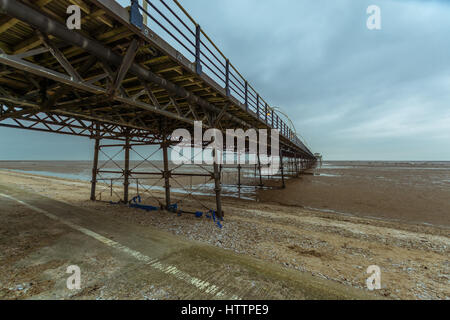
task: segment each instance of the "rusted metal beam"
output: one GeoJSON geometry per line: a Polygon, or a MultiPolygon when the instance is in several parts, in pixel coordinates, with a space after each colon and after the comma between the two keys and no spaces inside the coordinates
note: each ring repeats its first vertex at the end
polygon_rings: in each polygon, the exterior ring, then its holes
{"type": "MultiPolygon", "coordinates": [[[[40,66],[24,60],[16,58],[15,56],[0,54],[0,63],[11,66],[11,67],[53,80],[88,92],[100,95],[105,95],[108,91],[101,87],[85,82],[77,81],[66,75],[40,66]]],[[[134,100],[130,98],[121,96],[116,96],[112,98],[115,101],[120,102],[165,116],[166,117],[178,120],[193,125],[194,121],[193,119],[185,118],[174,113],[160,109],[156,107],[140,101],[134,100]]]]}
{"type": "Polygon", "coordinates": [[[222,210],[221,195],[221,189],[222,191],[221,184],[221,177],[219,165],[216,161],[213,165],[214,171],[214,179],[215,187],[214,189],[216,197],[216,208],[217,216],[222,219],[224,215],[222,210]]]}
{"type": "Polygon", "coordinates": [[[170,179],[171,173],[169,169],[168,147],[167,135],[164,135],[163,141],[161,145],[161,147],[163,151],[163,165],[164,167],[163,176],[165,184],[164,183],[165,189],[165,200],[166,210],[170,210],[169,209],[171,205],[170,183],[170,179]]]}
{"type": "Polygon", "coordinates": [[[127,51],[119,68],[115,79],[114,82],[111,87],[108,91],[108,95],[114,95],[118,89],[125,77],[125,76],[129,70],[129,69],[133,62],[137,52],[139,43],[136,39],[133,39],[129,46],[127,51]]]}
{"type": "Polygon", "coordinates": [[[100,142],[100,135],[99,128],[100,128],[99,124],[96,124],[96,135],[95,139],[94,156],[92,172],[91,189],[91,193],[90,200],[95,202],[96,198],[96,187],[97,183],[98,163],[99,158],[100,142]]]}
{"type": "Polygon", "coordinates": [[[130,142],[130,138],[127,131],[126,136],[124,151],[125,153],[124,173],[123,171],[124,177],[124,197],[123,201],[126,205],[129,201],[129,187],[130,167],[130,148],[131,150],[130,142]]]}
{"type": "Polygon", "coordinates": [[[261,170],[261,169],[260,152],[257,153],[258,164],[259,180],[259,186],[261,187],[265,186],[263,184],[261,170]]]}
{"type": "MultiPolygon", "coordinates": [[[[42,118],[35,114],[30,115],[24,115],[20,117],[12,118],[15,124],[5,123],[0,123],[1,127],[15,128],[35,131],[55,133],[69,135],[81,136],[91,138],[95,136],[95,132],[94,125],[89,121],[71,118],[71,122],[63,121],[65,120],[57,116],[56,119],[42,118]],[[37,127],[40,123],[45,127],[37,127]]],[[[125,140],[123,133],[125,130],[122,126],[109,124],[100,121],[100,126],[101,138],[111,140],[125,140]]],[[[137,143],[143,143],[155,141],[155,135],[143,130],[131,129],[132,138],[131,140],[137,143]]]]}
{"type": "Polygon", "coordinates": [[[47,35],[38,30],[37,33],[40,39],[41,39],[45,46],[55,58],[59,63],[73,79],[77,81],[81,81],[82,79],[81,77],[76,70],[72,66],[65,56],[61,53],[57,47],[52,44],[47,35]]]}
{"type": "MultiPolygon", "coordinates": [[[[100,43],[84,36],[79,33],[69,30],[62,24],[19,2],[4,0],[0,0],[0,7],[6,14],[19,19],[31,25],[45,33],[50,34],[71,44],[84,49],[94,55],[114,65],[120,65],[122,61],[122,57],[116,54],[111,50],[100,43]]],[[[215,106],[184,89],[140,66],[134,62],[130,67],[130,71],[142,80],[152,82],[157,84],[168,91],[178,96],[187,100],[194,105],[200,105],[215,113],[220,113],[220,109],[215,106]]],[[[228,113],[223,116],[247,128],[253,127],[241,119],[228,113]]]]}

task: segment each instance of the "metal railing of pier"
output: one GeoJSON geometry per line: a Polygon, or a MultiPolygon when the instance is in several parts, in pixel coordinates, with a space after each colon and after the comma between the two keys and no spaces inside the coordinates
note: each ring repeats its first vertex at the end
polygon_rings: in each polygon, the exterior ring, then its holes
{"type": "Polygon", "coordinates": [[[131,0],[127,1],[118,1],[123,5],[135,6],[143,16],[143,23],[160,36],[165,35],[164,39],[195,64],[197,73],[205,73],[225,89],[226,94],[233,97],[245,107],[246,111],[252,111],[258,119],[272,128],[278,130],[280,134],[300,148],[308,150],[304,143],[297,137],[295,131],[256,90],[231,62],[208,35],[180,3],[176,0],[131,0]]]}

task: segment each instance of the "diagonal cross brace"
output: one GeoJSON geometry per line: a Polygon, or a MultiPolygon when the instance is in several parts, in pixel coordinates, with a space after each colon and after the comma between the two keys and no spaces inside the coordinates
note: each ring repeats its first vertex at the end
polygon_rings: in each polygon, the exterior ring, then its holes
{"type": "Polygon", "coordinates": [[[148,83],[142,82],[143,85],[145,89],[147,94],[154,106],[160,109],[161,109],[161,106],[158,101],[156,97],[152,91],[150,85],[148,83]]]}
{"type": "Polygon", "coordinates": [[[71,77],[76,81],[82,81],[81,77],[78,73],[73,67],[67,59],[61,52],[54,44],[52,44],[47,35],[38,30],[36,31],[40,39],[41,39],[45,46],[60,64],[71,77]]]}
{"type": "Polygon", "coordinates": [[[215,126],[217,126],[222,119],[228,108],[229,108],[230,104],[228,104],[224,106],[215,120],[215,126]]]}
{"type": "MultiPolygon", "coordinates": [[[[56,104],[57,100],[72,90],[71,87],[67,86],[63,86],[59,88],[55,91],[55,92],[49,99],[42,107],[42,110],[50,110],[56,104]]],[[[79,75],[84,76],[89,70],[92,67],[96,64],[97,59],[93,56],[91,56],[86,62],[79,70],[79,75]]]]}
{"type": "Polygon", "coordinates": [[[115,95],[118,89],[125,77],[125,76],[133,63],[138,50],[138,41],[135,39],[133,39],[127,50],[127,51],[117,72],[113,83],[111,87],[109,88],[108,93],[110,95],[115,95]]]}

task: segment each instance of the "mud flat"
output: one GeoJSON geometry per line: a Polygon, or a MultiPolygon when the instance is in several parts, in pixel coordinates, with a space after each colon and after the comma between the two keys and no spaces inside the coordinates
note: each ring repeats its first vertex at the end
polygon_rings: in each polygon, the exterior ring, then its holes
{"type": "Polygon", "coordinates": [[[450,227],[450,162],[325,162],[322,168],[315,170],[315,176],[305,175],[298,179],[290,180],[285,190],[258,191],[261,202],[276,203],[318,210],[331,213],[336,212],[364,217],[370,217],[378,219],[400,221],[405,223],[422,224],[430,224],[438,226],[450,227]]]}
{"type": "MultiPolygon", "coordinates": [[[[368,276],[366,270],[369,265],[378,265],[382,272],[382,289],[375,292],[376,297],[392,299],[450,299],[449,277],[450,273],[450,233],[443,220],[433,221],[437,225],[425,225],[422,221],[406,223],[396,218],[383,219],[380,215],[376,219],[353,215],[325,212],[297,207],[290,203],[286,205],[231,199],[224,199],[226,218],[222,229],[208,219],[186,214],[181,216],[160,212],[149,212],[101,202],[89,202],[89,183],[64,179],[44,177],[29,174],[4,171],[0,173],[0,186],[7,186],[63,202],[76,207],[81,211],[88,210],[99,216],[105,223],[111,219],[131,226],[149,228],[191,241],[208,244],[245,258],[250,257],[269,265],[280,266],[282,274],[310,275],[314,279],[321,280],[368,294],[365,283],[368,276]]],[[[268,294],[258,293],[250,297],[293,298],[309,298],[301,290],[281,285],[268,294]],[[281,292],[279,296],[273,296],[274,291],[281,292]]],[[[16,248],[7,241],[8,228],[2,223],[2,251],[9,259],[20,251],[21,247],[16,248]]],[[[100,293],[107,291],[101,283],[97,283],[98,289],[80,294],[82,298],[101,298],[100,293]]],[[[3,287],[15,288],[16,282],[4,273],[0,275],[3,287]]],[[[158,298],[173,298],[177,295],[164,286],[167,295],[159,295],[157,287],[151,296],[158,298]]],[[[5,289],[2,294],[8,298],[21,297],[20,291],[5,289]]],[[[183,204],[184,208],[198,209],[198,203],[185,200],[183,204]]],[[[235,281],[241,278],[240,272],[231,268],[229,274],[235,281]]],[[[214,199],[208,197],[199,197],[204,204],[214,206],[214,199]]],[[[121,294],[134,292],[130,284],[123,284],[121,294]]],[[[54,289],[54,284],[47,283],[48,288],[42,288],[44,296],[54,289]]],[[[133,235],[124,230],[118,237],[126,240],[133,235]]],[[[44,238],[33,241],[45,248],[45,242],[50,240],[44,238]]],[[[253,285],[270,288],[269,284],[258,280],[253,285]]],[[[266,275],[263,267],[255,274],[266,275]]],[[[312,298],[327,297],[321,294],[312,298]]],[[[273,197],[281,197],[281,191],[273,197]]],[[[118,297],[109,292],[111,298],[118,297]]],[[[331,293],[337,289],[327,289],[331,293]]],[[[342,298],[350,297],[343,294],[342,298]]]]}

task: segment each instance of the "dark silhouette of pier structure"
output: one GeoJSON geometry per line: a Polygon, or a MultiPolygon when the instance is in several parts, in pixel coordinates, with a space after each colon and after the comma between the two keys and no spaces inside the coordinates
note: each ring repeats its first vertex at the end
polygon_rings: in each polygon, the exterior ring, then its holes
{"type": "MultiPolygon", "coordinates": [[[[224,132],[226,128],[259,129],[278,129],[280,136],[281,173],[276,177],[284,187],[286,176],[296,176],[315,165],[317,159],[299,138],[286,121],[251,85],[182,6],[175,0],[150,0],[130,1],[126,8],[113,0],[0,0],[0,126],[87,137],[96,141],[92,176],[91,199],[97,201],[98,176],[105,172],[99,165],[99,153],[106,148],[122,148],[125,156],[120,162],[124,168],[115,172],[123,182],[122,202],[129,203],[132,197],[129,186],[133,177],[144,173],[135,171],[130,166],[130,154],[136,146],[155,145],[162,149],[163,165],[159,172],[146,173],[159,176],[164,182],[165,197],[161,207],[173,211],[171,197],[171,179],[178,175],[204,176],[214,181],[217,216],[222,217],[221,198],[221,165],[215,163],[208,173],[177,173],[169,164],[169,150],[175,142],[170,138],[173,130],[183,128],[193,132],[194,121],[202,121],[204,128],[216,128],[224,132]],[[81,30],[70,30],[66,23],[68,6],[75,4],[81,8],[81,30]],[[117,142],[112,144],[102,143],[111,140],[117,142]]],[[[238,185],[241,186],[241,166],[236,166],[239,173],[238,185]]],[[[265,183],[259,173],[259,184],[265,183]]],[[[261,170],[260,165],[254,168],[261,170]]]]}

